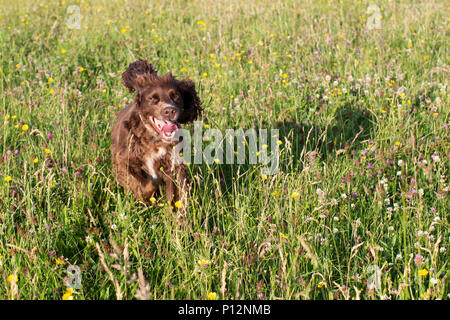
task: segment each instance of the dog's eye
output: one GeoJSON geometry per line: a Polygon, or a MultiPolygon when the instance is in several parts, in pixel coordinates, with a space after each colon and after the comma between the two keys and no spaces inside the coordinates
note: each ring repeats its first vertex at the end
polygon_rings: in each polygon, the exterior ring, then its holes
{"type": "Polygon", "coordinates": [[[177,101],[179,98],[177,94],[176,95],[175,91],[171,90],[169,92],[169,96],[172,101],[177,101]]]}
{"type": "Polygon", "coordinates": [[[149,101],[150,99],[151,103],[157,103],[159,100],[159,96],[155,94],[155,95],[150,96],[149,101]]]}

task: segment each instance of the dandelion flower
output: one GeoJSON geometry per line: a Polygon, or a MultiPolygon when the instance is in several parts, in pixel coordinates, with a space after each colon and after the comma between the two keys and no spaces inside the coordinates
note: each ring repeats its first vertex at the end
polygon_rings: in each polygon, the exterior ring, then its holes
{"type": "Polygon", "coordinates": [[[7,279],[9,283],[13,283],[11,282],[17,283],[18,279],[17,275],[12,274],[10,275],[9,275],[7,279]]]}
{"type": "Polygon", "coordinates": [[[51,152],[51,150],[47,148],[45,148],[44,151],[46,154],[50,154],[51,152]]]}
{"type": "Polygon", "coordinates": [[[292,198],[297,198],[299,195],[299,193],[297,192],[293,192],[291,195],[292,198]]]}
{"type": "Polygon", "coordinates": [[[61,51],[61,54],[65,54],[66,52],[65,48],[64,50],[63,48],[61,51]]]}
{"type": "Polygon", "coordinates": [[[9,182],[12,180],[11,176],[6,176],[4,179],[4,181],[9,182]]]}
{"type": "Polygon", "coordinates": [[[175,207],[179,209],[182,208],[182,205],[180,201],[176,201],[174,204],[175,207]]]}
{"type": "Polygon", "coordinates": [[[27,131],[29,128],[30,127],[26,124],[24,124],[23,126],[22,124],[22,129],[23,131],[27,131]]]}
{"type": "Polygon", "coordinates": [[[208,299],[211,300],[215,300],[217,298],[217,294],[215,292],[212,292],[208,293],[208,299]]]}
{"type": "Polygon", "coordinates": [[[427,276],[429,272],[428,271],[427,269],[423,269],[419,270],[418,274],[421,276],[427,276]]]}
{"type": "Polygon", "coordinates": [[[62,300],[73,300],[72,292],[70,291],[66,291],[62,297],[62,300]]]}

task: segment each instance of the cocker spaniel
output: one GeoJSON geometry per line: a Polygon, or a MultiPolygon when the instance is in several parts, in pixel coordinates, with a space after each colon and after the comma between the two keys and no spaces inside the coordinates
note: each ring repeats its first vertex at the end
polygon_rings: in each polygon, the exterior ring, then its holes
{"type": "Polygon", "coordinates": [[[161,195],[159,187],[164,187],[166,199],[174,204],[180,199],[187,186],[186,168],[184,162],[174,161],[174,146],[179,142],[174,140],[175,133],[182,125],[193,121],[202,113],[201,103],[192,80],[188,79],[178,80],[171,73],[167,73],[160,77],[151,64],[144,60],[140,60],[130,64],[126,71],[122,75],[122,83],[131,92],[136,92],[135,100],[132,104],[122,110],[118,115],[111,133],[111,149],[114,175],[117,182],[124,187],[132,191],[136,199],[148,202],[151,197],[161,195]]]}

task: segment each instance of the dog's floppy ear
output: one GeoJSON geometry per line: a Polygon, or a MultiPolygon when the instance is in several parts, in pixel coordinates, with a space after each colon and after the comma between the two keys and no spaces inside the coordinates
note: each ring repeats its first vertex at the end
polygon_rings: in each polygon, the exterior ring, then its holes
{"type": "Polygon", "coordinates": [[[178,120],[179,123],[188,123],[194,121],[197,117],[201,115],[202,109],[200,100],[196,91],[194,82],[188,78],[184,80],[177,80],[177,87],[182,97],[184,106],[183,105],[183,110],[178,120]]]}
{"type": "Polygon", "coordinates": [[[122,82],[125,87],[131,92],[135,91],[138,92],[140,88],[144,86],[146,82],[153,78],[157,76],[157,72],[152,65],[145,60],[140,59],[140,60],[134,62],[129,65],[127,69],[122,75],[122,82]]]}

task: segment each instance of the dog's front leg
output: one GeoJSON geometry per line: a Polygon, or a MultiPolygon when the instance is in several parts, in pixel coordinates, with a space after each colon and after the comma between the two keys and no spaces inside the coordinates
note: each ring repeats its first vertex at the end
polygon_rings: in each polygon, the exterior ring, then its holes
{"type": "Polygon", "coordinates": [[[171,177],[167,176],[164,178],[165,188],[166,198],[168,202],[172,203],[173,200],[174,202],[175,191],[176,193],[176,187],[174,182],[171,177]]]}

